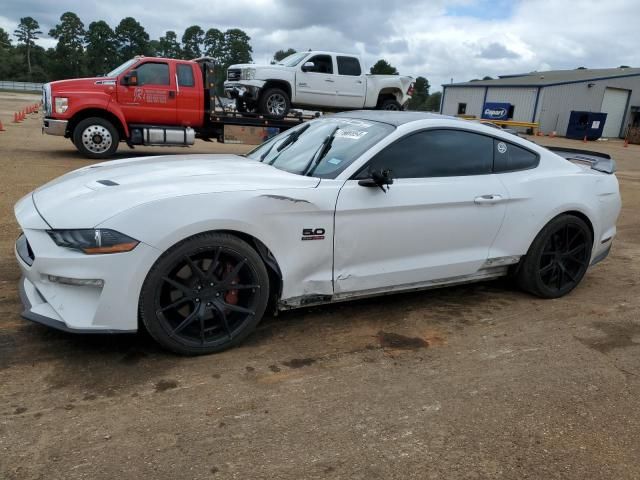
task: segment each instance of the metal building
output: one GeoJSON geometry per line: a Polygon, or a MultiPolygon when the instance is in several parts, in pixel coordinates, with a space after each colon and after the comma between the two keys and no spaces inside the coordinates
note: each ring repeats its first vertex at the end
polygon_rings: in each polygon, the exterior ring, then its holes
{"type": "Polygon", "coordinates": [[[471,115],[481,118],[508,119],[525,122],[539,122],[541,132],[548,133],[554,131],[559,135],[566,135],[571,111],[602,112],[607,113],[602,137],[623,137],[627,126],[634,123],[632,118],[640,109],[640,68],[623,68],[561,70],[502,76],[493,80],[481,80],[444,85],[440,112],[449,115],[471,115]]]}

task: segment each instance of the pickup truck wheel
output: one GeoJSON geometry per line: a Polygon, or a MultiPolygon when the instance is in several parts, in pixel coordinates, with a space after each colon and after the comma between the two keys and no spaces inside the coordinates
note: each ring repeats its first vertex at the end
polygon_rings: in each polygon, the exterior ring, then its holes
{"type": "Polygon", "coordinates": [[[380,108],[381,110],[398,111],[402,110],[400,103],[395,100],[391,99],[386,99],[381,103],[380,108]]]}
{"type": "Polygon", "coordinates": [[[117,150],[119,141],[119,135],[117,130],[112,123],[105,119],[98,117],[90,117],[79,122],[76,126],[73,132],[73,141],[78,151],[87,157],[97,159],[107,158],[113,155],[117,150]]]}
{"type": "Polygon", "coordinates": [[[291,107],[289,96],[282,90],[277,88],[273,88],[265,91],[260,98],[259,103],[259,110],[262,114],[271,118],[279,119],[283,118],[288,114],[291,107]]]}

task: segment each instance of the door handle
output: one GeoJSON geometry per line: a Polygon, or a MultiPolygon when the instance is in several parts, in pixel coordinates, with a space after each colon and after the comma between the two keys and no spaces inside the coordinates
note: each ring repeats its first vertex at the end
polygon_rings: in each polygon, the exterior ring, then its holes
{"type": "Polygon", "coordinates": [[[325,83],[326,82],[334,83],[334,80],[330,79],[325,79],[325,83]]]}
{"type": "Polygon", "coordinates": [[[175,98],[176,94],[176,92],[174,91],[170,91],[168,92],[169,98],[175,98]]]}
{"type": "Polygon", "coordinates": [[[489,194],[485,195],[479,196],[474,199],[474,203],[477,204],[481,205],[486,204],[490,205],[491,204],[495,204],[503,200],[503,196],[496,194],[489,194]]]}

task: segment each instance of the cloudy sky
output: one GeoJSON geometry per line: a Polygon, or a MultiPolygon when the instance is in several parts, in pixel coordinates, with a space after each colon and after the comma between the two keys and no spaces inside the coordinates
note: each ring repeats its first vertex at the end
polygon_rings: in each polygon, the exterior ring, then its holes
{"type": "MultiPolygon", "coordinates": [[[[31,0],[2,0],[0,7],[0,27],[12,33],[21,16],[31,16],[38,20],[45,34],[56,23],[63,12],[72,11],[78,14],[86,26],[92,21],[103,19],[114,28],[123,16],[133,16],[144,26],[152,38],[157,38],[167,30],[176,30],[180,36],[186,27],[197,24],[204,28],[242,28],[250,35],[256,63],[268,61],[276,50],[291,47],[297,50],[316,49],[361,53],[368,67],[379,58],[386,58],[404,74],[427,77],[436,90],[441,84],[503,74],[584,66],[592,68],[616,67],[621,65],[640,66],[637,50],[637,29],[640,18],[637,0],[386,0],[236,0],[232,1],[154,0],[105,0],[98,2],[31,0]]],[[[39,42],[45,48],[56,44],[53,40],[43,35],[39,42]]]]}

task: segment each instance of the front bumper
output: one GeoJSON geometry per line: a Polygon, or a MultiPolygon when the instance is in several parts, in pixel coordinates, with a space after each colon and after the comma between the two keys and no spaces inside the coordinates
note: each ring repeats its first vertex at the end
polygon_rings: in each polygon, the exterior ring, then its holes
{"type": "Polygon", "coordinates": [[[42,132],[50,135],[61,136],[65,136],[67,131],[68,121],[66,120],[57,120],[48,118],[44,118],[43,121],[42,132]]]}
{"type": "Polygon", "coordinates": [[[224,81],[224,92],[226,97],[232,99],[241,99],[247,101],[255,101],[259,98],[261,89],[264,83],[260,81],[244,81],[240,82],[230,81],[224,81]]]}
{"type": "Polygon", "coordinates": [[[147,273],[162,252],[142,242],[131,252],[99,255],[88,255],[56,245],[46,232],[50,227],[38,213],[31,195],[27,195],[16,204],[15,213],[23,233],[16,242],[15,253],[23,277],[20,282],[21,296],[24,306],[23,317],[61,330],[85,333],[123,333],[136,331],[138,327],[138,306],[141,289],[147,273]],[[91,284],[77,285],[78,281],[91,284]],[[98,279],[99,282],[85,282],[98,279]]]}

